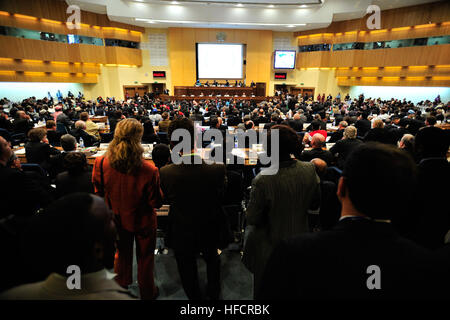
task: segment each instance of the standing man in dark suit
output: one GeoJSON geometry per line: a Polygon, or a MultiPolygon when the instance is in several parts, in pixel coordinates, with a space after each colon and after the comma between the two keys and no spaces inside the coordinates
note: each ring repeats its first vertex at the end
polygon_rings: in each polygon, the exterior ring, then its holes
{"type": "MultiPolygon", "coordinates": [[[[221,209],[221,205],[226,183],[226,172],[224,164],[205,164],[196,151],[194,127],[191,120],[184,118],[172,121],[169,127],[168,135],[170,141],[174,130],[183,129],[189,133],[191,154],[182,154],[183,163],[166,165],[160,169],[161,185],[166,201],[170,204],[170,211],[169,215],[170,227],[169,235],[170,245],[174,250],[182,284],[188,298],[192,300],[198,300],[202,298],[199,285],[196,258],[200,252],[207,263],[207,275],[208,279],[207,294],[209,298],[216,300],[220,298],[220,258],[217,251],[218,247],[217,217],[221,209]],[[208,190],[208,195],[199,199],[201,190],[208,190]]],[[[181,141],[171,141],[172,148],[181,141]]]]}
{"type": "Polygon", "coordinates": [[[376,143],[367,143],[357,148],[348,159],[343,174],[339,182],[337,194],[342,205],[340,222],[331,230],[318,233],[304,234],[295,238],[281,242],[273,252],[265,271],[261,289],[257,294],[257,298],[268,299],[337,299],[401,299],[439,296],[448,282],[445,274],[449,269],[444,260],[440,261],[428,250],[398,235],[391,224],[391,220],[400,212],[410,209],[414,202],[414,192],[417,185],[417,170],[411,157],[395,147],[376,143]],[[382,189],[387,194],[396,194],[396,197],[387,197],[380,201],[373,201],[373,195],[378,193],[382,189]]]}

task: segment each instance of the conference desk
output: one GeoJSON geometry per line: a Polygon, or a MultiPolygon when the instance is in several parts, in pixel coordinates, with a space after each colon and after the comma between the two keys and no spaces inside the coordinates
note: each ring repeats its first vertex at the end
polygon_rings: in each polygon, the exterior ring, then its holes
{"type": "MultiPolygon", "coordinates": [[[[246,148],[235,148],[231,151],[233,155],[239,158],[244,158],[244,166],[254,166],[257,164],[258,154],[256,151],[252,153],[252,149],[246,148]]],[[[102,144],[97,148],[93,147],[85,148],[79,148],[76,150],[86,154],[87,160],[89,165],[94,165],[96,158],[103,156],[106,152],[107,148],[107,144],[102,144]]],[[[18,158],[22,164],[26,164],[27,162],[24,146],[13,149],[13,150],[18,158]]],[[[196,152],[200,154],[201,158],[206,160],[210,159],[211,148],[199,148],[196,152]]],[[[151,155],[151,145],[144,145],[144,160],[154,164],[151,155]]],[[[55,148],[59,150],[63,150],[60,146],[55,148]]]]}
{"type": "Polygon", "coordinates": [[[174,96],[202,96],[200,95],[208,96],[210,95],[215,96],[219,95],[223,97],[223,96],[227,95],[231,97],[236,95],[242,97],[245,93],[245,96],[250,97],[254,94],[256,97],[256,88],[248,87],[207,87],[185,86],[174,86],[174,96]]]}
{"type": "Polygon", "coordinates": [[[184,100],[188,101],[197,100],[195,101],[206,100],[214,100],[212,101],[221,100],[240,100],[256,102],[258,103],[263,101],[267,101],[272,98],[271,97],[259,96],[244,96],[246,97],[238,96],[204,96],[191,96],[180,95],[176,96],[171,96],[170,99],[173,100],[180,101],[184,100]]]}
{"type": "Polygon", "coordinates": [[[106,123],[108,121],[108,117],[106,116],[94,116],[89,118],[91,119],[90,120],[94,122],[101,122],[106,123]]]}
{"type": "Polygon", "coordinates": [[[442,129],[446,130],[450,130],[450,123],[442,123],[444,124],[440,123],[442,124],[436,124],[435,126],[442,129]]]}

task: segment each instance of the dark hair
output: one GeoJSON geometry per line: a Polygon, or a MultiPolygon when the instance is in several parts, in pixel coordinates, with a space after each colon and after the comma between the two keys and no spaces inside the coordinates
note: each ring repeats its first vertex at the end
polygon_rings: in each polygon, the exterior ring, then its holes
{"type": "Polygon", "coordinates": [[[144,131],[143,135],[146,136],[151,135],[155,133],[153,125],[151,120],[146,120],[143,125],[144,131]]]}
{"type": "Polygon", "coordinates": [[[164,166],[169,162],[170,154],[170,150],[167,144],[158,144],[154,146],[152,153],[152,159],[154,162],[156,167],[159,169],[164,166]]]}
{"type": "Polygon", "coordinates": [[[187,118],[177,118],[179,119],[174,119],[170,124],[168,130],[168,134],[169,140],[172,146],[172,147],[176,145],[182,141],[182,139],[181,139],[177,141],[172,141],[172,134],[175,130],[180,129],[182,129],[187,130],[190,135],[190,140],[191,149],[193,149],[195,145],[195,137],[194,126],[193,121],[187,118]]]}
{"type": "Polygon", "coordinates": [[[212,117],[210,120],[210,127],[214,127],[214,129],[217,125],[219,121],[218,122],[218,117],[212,117]]]}
{"type": "Polygon", "coordinates": [[[46,123],[46,128],[49,129],[50,129],[56,126],[56,122],[53,120],[47,120],[46,123]]]}
{"type": "Polygon", "coordinates": [[[82,112],[80,115],[80,120],[85,121],[87,121],[89,118],[89,114],[86,112],[82,112]]]}
{"type": "Polygon", "coordinates": [[[432,157],[445,157],[447,152],[449,148],[449,135],[447,131],[437,127],[423,127],[417,132],[415,140],[415,145],[417,154],[420,159],[432,157]]]}
{"type": "Polygon", "coordinates": [[[28,133],[28,137],[31,142],[40,142],[46,135],[46,130],[43,128],[33,128],[35,129],[31,129],[28,133]]]}
{"type": "Polygon", "coordinates": [[[315,131],[320,129],[320,122],[316,120],[314,120],[313,122],[312,120],[311,127],[312,125],[312,130],[315,131]]]}
{"type": "Polygon", "coordinates": [[[368,142],[357,147],[349,156],[344,165],[343,175],[350,199],[355,208],[363,214],[369,217],[377,219],[389,219],[394,218],[396,214],[401,214],[413,202],[417,181],[417,168],[411,156],[407,153],[393,146],[383,144],[374,142],[368,142]],[[381,202],[374,198],[381,194],[387,195],[381,202]]]}
{"type": "Polygon", "coordinates": [[[86,155],[80,152],[71,152],[67,154],[66,154],[64,158],[63,164],[65,169],[72,175],[77,175],[84,171],[87,167],[87,160],[86,155]]]}
{"type": "Polygon", "coordinates": [[[274,112],[274,113],[271,114],[271,119],[273,122],[277,122],[281,119],[280,118],[278,114],[274,112]]]}
{"type": "Polygon", "coordinates": [[[290,127],[286,125],[273,125],[269,131],[268,138],[268,142],[269,150],[267,151],[271,152],[271,144],[272,146],[271,140],[272,130],[279,130],[279,160],[285,160],[290,159],[290,155],[293,154],[297,157],[301,153],[302,149],[302,145],[299,137],[295,131],[290,127]]]}
{"type": "Polygon", "coordinates": [[[82,272],[87,270],[90,266],[92,257],[90,256],[97,241],[103,242],[105,235],[105,221],[94,215],[91,211],[94,199],[89,193],[75,193],[63,197],[53,202],[45,209],[43,214],[37,216],[32,219],[22,239],[21,244],[27,264],[27,269],[35,273],[46,276],[52,272],[55,272],[62,275],[66,275],[67,267],[71,265],[76,265],[80,267],[82,272]]]}
{"type": "Polygon", "coordinates": [[[428,116],[426,119],[426,120],[428,123],[428,124],[432,126],[436,124],[437,120],[436,117],[432,116],[428,116]]]}

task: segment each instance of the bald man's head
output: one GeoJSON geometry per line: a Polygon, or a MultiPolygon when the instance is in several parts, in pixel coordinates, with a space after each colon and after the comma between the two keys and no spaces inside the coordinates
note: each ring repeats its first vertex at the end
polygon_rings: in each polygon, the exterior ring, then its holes
{"type": "Polygon", "coordinates": [[[325,137],[323,135],[316,133],[312,138],[311,142],[311,146],[314,148],[322,148],[325,142],[325,137]]]}
{"type": "Polygon", "coordinates": [[[327,169],[327,165],[325,161],[321,159],[317,158],[315,158],[311,160],[311,163],[313,163],[315,167],[317,173],[319,177],[322,177],[325,173],[327,169]]]}

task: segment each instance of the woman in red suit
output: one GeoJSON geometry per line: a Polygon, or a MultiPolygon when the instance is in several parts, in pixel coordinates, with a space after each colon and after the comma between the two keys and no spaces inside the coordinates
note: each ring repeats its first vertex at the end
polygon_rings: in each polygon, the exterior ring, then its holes
{"type": "Polygon", "coordinates": [[[136,239],[136,251],[138,267],[138,282],[140,290],[141,299],[153,299],[157,297],[158,290],[154,283],[154,252],[156,244],[156,209],[162,206],[162,193],[160,187],[160,181],[158,169],[152,164],[143,159],[143,149],[141,145],[141,140],[143,133],[143,126],[135,119],[130,118],[119,122],[115,130],[114,137],[108,148],[105,157],[98,157],[95,162],[92,177],[96,194],[102,195],[114,213],[119,240],[117,244],[118,252],[115,263],[116,281],[123,287],[127,288],[132,282],[133,243],[136,239]]]}

